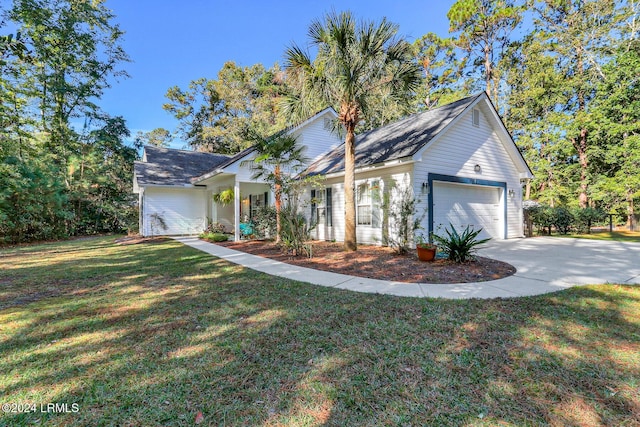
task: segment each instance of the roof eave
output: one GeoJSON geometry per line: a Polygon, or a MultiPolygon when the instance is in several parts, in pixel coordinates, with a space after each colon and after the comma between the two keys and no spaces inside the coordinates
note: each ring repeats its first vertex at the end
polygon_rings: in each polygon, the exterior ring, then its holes
{"type": "MultiPolygon", "coordinates": [[[[356,168],[354,173],[362,173],[367,172],[372,170],[376,170],[394,167],[402,165],[411,164],[416,161],[409,156],[398,159],[396,159],[380,163],[377,163],[356,168]]],[[[318,173],[311,173],[306,175],[313,176],[323,176],[326,178],[333,178],[342,176],[345,174],[344,170],[326,174],[318,173]]]]}
{"type": "Polygon", "coordinates": [[[183,183],[181,184],[138,184],[138,188],[146,188],[150,187],[157,188],[173,188],[186,189],[184,188],[192,189],[203,190],[207,187],[190,183],[183,183]]]}

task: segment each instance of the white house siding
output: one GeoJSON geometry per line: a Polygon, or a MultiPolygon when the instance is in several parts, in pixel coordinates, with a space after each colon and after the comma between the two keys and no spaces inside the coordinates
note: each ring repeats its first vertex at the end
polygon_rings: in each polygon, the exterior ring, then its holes
{"type": "MultiPolygon", "coordinates": [[[[488,121],[488,116],[485,104],[481,103],[477,105],[481,111],[479,127],[472,124],[472,111],[467,112],[424,151],[421,160],[415,163],[414,176],[415,176],[414,189],[419,192],[423,183],[427,182],[429,173],[433,173],[468,178],[501,182],[505,182],[507,186],[507,192],[512,189],[515,193],[513,198],[502,195],[501,199],[507,202],[507,238],[523,237],[522,220],[522,199],[519,173],[496,133],[488,121]],[[481,172],[475,172],[474,168],[476,164],[481,166],[481,172]]],[[[420,209],[427,209],[427,196],[420,203],[420,209]]],[[[426,217],[423,223],[425,229],[429,228],[426,217]]]]}
{"type": "MultiPolygon", "coordinates": [[[[356,173],[356,186],[363,182],[380,181],[381,192],[390,191],[391,203],[397,203],[400,198],[399,194],[405,186],[411,186],[412,165],[399,165],[392,167],[375,169],[369,171],[356,173]]],[[[333,216],[332,227],[322,225],[313,230],[312,237],[321,240],[335,240],[340,242],[344,241],[345,227],[344,217],[345,213],[344,184],[344,176],[326,179],[325,187],[332,187],[332,218],[333,216]]],[[[376,227],[365,225],[356,225],[356,237],[359,243],[379,245],[383,243],[382,227],[376,227]]],[[[310,190],[307,190],[307,198],[310,194],[310,190]]],[[[384,214],[380,212],[381,218],[384,218],[384,214]]],[[[393,223],[388,225],[393,229],[393,223]]],[[[308,207],[307,215],[311,212],[308,207]]]]}
{"type": "Polygon", "coordinates": [[[196,234],[202,231],[206,225],[207,207],[206,203],[208,192],[199,189],[177,188],[145,187],[143,198],[143,221],[142,234],[146,236],[152,235],[181,235],[196,234]],[[153,214],[157,214],[163,219],[167,226],[166,231],[153,223],[153,214]]]}
{"type": "MultiPolygon", "coordinates": [[[[213,196],[209,200],[211,214],[210,217],[213,221],[218,222],[225,227],[225,231],[230,232],[234,231],[234,208],[233,203],[224,206],[213,201],[213,196]]],[[[228,189],[234,189],[235,180],[233,176],[218,176],[208,184],[208,187],[211,191],[212,196],[228,189]]]]}
{"type": "Polygon", "coordinates": [[[311,121],[301,128],[292,133],[297,139],[298,144],[306,147],[304,155],[312,162],[321,155],[328,152],[343,142],[336,134],[332,133],[330,129],[325,122],[333,120],[334,115],[328,112],[311,121]]]}

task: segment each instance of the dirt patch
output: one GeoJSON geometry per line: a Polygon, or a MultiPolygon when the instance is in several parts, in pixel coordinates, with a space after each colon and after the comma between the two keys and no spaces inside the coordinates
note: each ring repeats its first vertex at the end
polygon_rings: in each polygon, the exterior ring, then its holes
{"type": "Polygon", "coordinates": [[[115,240],[116,243],[120,245],[128,245],[144,243],[161,243],[169,240],[169,238],[156,236],[156,237],[129,236],[128,236],[126,236],[115,240]]]}
{"type": "Polygon", "coordinates": [[[313,241],[313,258],[295,257],[284,252],[272,242],[252,240],[239,242],[222,242],[217,244],[229,248],[291,264],[332,272],[362,277],[411,283],[464,283],[494,280],[513,275],[517,270],[507,263],[478,256],[474,261],[458,264],[445,259],[437,259],[431,262],[419,261],[415,253],[404,255],[396,255],[390,248],[377,246],[359,245],[357,252],[344,252],[341,243],[313,241]]]}

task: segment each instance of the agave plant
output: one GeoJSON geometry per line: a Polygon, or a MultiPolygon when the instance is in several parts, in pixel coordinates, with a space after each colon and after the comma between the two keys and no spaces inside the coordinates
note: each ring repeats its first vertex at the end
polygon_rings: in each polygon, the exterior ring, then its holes
{"type": "Polygon", "coordinates": [[[492,239],[488,238],[484,239],[477,239],[477,236],[482,232],[482,228],[475,230],[469,226],[460,234],[450,222],[449,229],[445,229],[446,237],[439,236],[434,233],[432,236],[441,251],[447,254],[449,259],[457,263],[461,263],[473,258],[478,247],[492,239]]]}

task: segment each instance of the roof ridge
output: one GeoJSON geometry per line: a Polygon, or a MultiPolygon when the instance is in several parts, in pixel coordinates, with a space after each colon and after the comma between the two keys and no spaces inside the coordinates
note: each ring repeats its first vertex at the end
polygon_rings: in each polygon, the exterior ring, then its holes
{"type": "Polygon", "coordinates": [[[232,157],[233,155],[226,154],[220,153],[213,153],[201,151],[191,150],[179,149],[168,147],[160,147],[152,145],[146,145],[142,147],[145,149],[150,148],[160,150],[189,153],[202,154],[221,156],[228,157],[232,157]]]}

